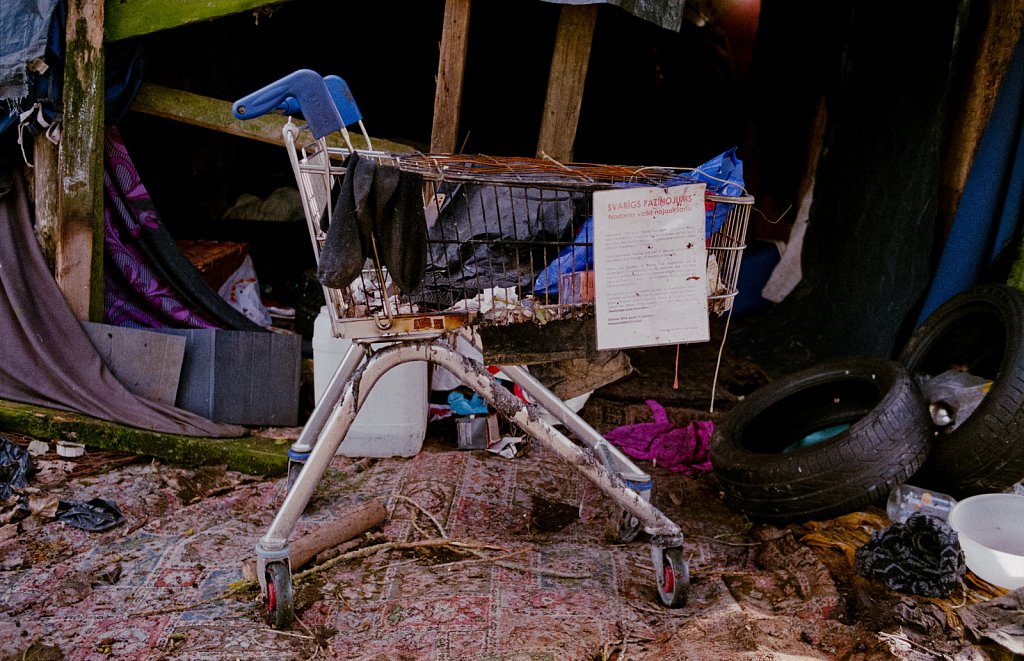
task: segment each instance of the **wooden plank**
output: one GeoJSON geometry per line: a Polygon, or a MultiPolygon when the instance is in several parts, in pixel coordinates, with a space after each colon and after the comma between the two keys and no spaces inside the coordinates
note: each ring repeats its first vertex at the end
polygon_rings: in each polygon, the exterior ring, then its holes
{"type": "Polygon", "coordinates": [[[537,150],[537,156],[546,155],[560,161],[571,161],[597,14],[597,5],[567,5],[562,6],[559,20],[537,150]]]}
{"type": "Polygon", "coordinates": [[[103,0],[72,0],[68,4],[65,68],[63,85],[64,103],[64,124],[58,158],[58,226],[55,259],[55,277],[73,313],[80,319],[100,320],[102,313],[103,183],[104,58],[102,49],[104,12],[103,0]]]}
{"type": "MultiPolygon", "coordinates": [[[[236,120],[231,111],[231,102],[212,98],[144,82],[130,110],[180,122],[191,125],[277,145],[284,147],[282,128],[287,120],[279,115],[268,115],[246,120],[236,120]]],[[[415,151],[411,146],[370,136],[375,149],[383,151],[398,152],[415,151]]],[[[365,140],[356,132],[349,132],[354,148],[361,149],[366,148],[365,140]]],[[[328,136],[328,145],[342,148],[343,142],[336,133],[328,136]]]]}
{"type": "Polygon", "coordinates": [[[593,318],[556,319],[543,325],[532,323],[482,326],[479,330],[483,346],[484,362],[489,365],[524,365],[582,358],[596,360],[601,353],[597,348],[595,323],[593,318]]]}
{"type": "Polygon", "coordinates": [[[285,2],[290,0],[206,0],[199,2],[176,0],[106,0],[106,41],[112,42],[202,21],[206,21],[233,14],[251,11],[259,18],[258,10],[285,2]]]}
{"type": "Polygon", "coordinates": [[[0,400],[0,430],[48,439],[87,440],[87,447],[129,452],[139,455],[146,455],[188,466],[224,464],[230,470],[259,475],[279,475],[285,473],[288,465],[287,446],[280,436],[246,436],[238,438],[209,438],[169,434],[116,424],[68,411],[61,411],[14,402],[0,400]]]}
{"type": "Polygon", "coordinates": [[[459,118],[467,48],[471,0],[446,0],[438,70],[437,76],[430,150],[434,152],[452,153],[456,151],[459,118]]]}
{"type": "Polygon", "coordinates": [[[44,135],[36,135],[33,146],[34,166],[31,170],[33,174],[33,193],[35,208],[35,232],[43,252],[44,258],[52,273],[55,268],[55,256],[58,226],[58,165],[59,147],[44,135]]]}

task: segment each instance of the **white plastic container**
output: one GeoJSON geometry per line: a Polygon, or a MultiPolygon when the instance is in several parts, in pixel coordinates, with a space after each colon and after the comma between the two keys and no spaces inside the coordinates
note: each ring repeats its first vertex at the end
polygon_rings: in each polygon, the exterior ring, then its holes
{"type": "MultiPolygon", "coordinates": [[[[399,365],[385,373],[372,388],[336,454],[353,457],[412,457],[420,451],[425,436],[428,413],[428,364],[422,360],[399,365]]],[[[337,368],[351,344],[351,340],[333,336],[328,309],[323,306],[314,324],[313,346],[314,358],[314,398],[318,404],[337,368]]]]}
{"type": "Polygon", "coordinates": [[[949,525],[957,531],[960,544],[964,553],[967,567],[979,577],[997,586],[1012,590],[1024,587],[1024,528],[1021,524],[1024,519],[1024,495],[991,493],[972,496],[961,501],[954,507],[949,517],[949,525]]]}

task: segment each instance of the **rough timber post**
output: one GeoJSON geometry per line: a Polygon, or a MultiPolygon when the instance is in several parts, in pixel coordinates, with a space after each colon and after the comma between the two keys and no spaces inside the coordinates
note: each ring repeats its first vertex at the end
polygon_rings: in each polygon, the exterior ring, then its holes
{"type": "Polygon", "coordinates": [[[597,5],[576,5],[564,4],[561,9],[537,148],[538,157],[544,154],[560,161],[571,161],[597,14],[597,5]]]}
{"type": "Polygon", "coordinates": [[[104,0],[70,0],[68,6],[63,94],[63,130],[57,163],[58,223],[55,257],[55,278],[74,314],[81,319],[102,320],[103,177],[104,71],[103,43],[104,0]]]}
{"type": "Polygon", "coordinates": [[[432,130],[430,147],[432,152],[455,152],[467,47],[471,0],[446,0],[438,71],[437,76],[432,130]]]}

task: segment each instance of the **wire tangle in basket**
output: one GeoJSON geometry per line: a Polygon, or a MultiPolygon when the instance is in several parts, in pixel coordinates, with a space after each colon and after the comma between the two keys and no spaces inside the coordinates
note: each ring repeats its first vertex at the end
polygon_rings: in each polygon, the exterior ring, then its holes
{"type": "Polygon", "coordinates": [[[552,159],[519,157],[499,157],[483,155],[439,154],[410,153],[391,155],[401,170],[417,173],[428,179],[511,185],[545,185],[584,190],[602,189],[618,184],[659,185],[679,175],[683,170],[671,168],[584,163],[562,163],[552,159]]]}

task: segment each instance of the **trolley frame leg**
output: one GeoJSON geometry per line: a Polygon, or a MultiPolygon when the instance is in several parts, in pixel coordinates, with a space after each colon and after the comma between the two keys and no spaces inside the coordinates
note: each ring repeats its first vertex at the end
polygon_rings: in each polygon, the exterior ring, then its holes
{"type": "Polygon", "coordinates": [[[529,372],[521,366],[508,366],[502,365],[500,370],[517,384],[542,407],[572,432],[585,444],[608,463],[609,469],[614,470],[623,480],[647,486],[651,480],[650,476],[639,468],[625,455],[579,416],[529,372]]]}
{"type": "MultiPolygon", "coordinates": [[[[482,364],[464,356],[439,341],[398,343],[375,352],[347,380],[336,403],[325,397],[319,406],[329,407],[330,412],[297,479],[267,531],[256,545],[257,573],[262,589],[266,591],[265,574],[266,562],[288,557],[288,538],[347,433],[369,391],[387,371],[403,363],[425,360],[446,368],[468,387],[476,392],[502,415],[548,447],[563,460],[572,465],[624,510],[638,518],[652,538],[652,548],[682,548],[683,536],[680,527],[633,489],[592,450],[582,448],[540,418],[536,406],[523,401],[501,386],[482,364]]],[[[574,426],[587,429],[586,423],[573,414],[574,426]]],[[[542,386],[537,392],[551,392],[542,386]]],[[[585,433],[593,440],[594,431],[585,433]]]]}
{"type": "Polygon", "coordinates": [[[294,452],[308,454],[311,450],[328,419],[334,405],[343,393],[345,386],[368,353],[366,347],[361,343],[353,342],[349,347],[322,395],[318,404],[310,415],[296,441],[292,444],[291,448],[294,452]]]}

